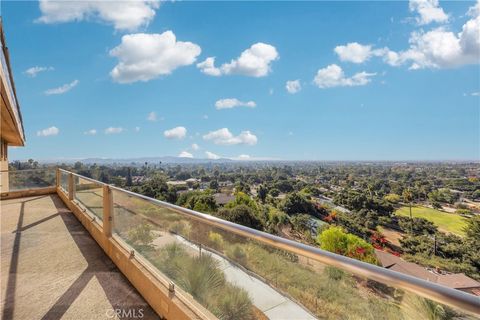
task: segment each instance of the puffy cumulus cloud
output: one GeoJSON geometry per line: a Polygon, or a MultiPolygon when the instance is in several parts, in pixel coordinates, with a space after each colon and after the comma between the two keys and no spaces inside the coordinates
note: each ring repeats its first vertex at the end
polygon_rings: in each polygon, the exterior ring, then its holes
{"type": "Polygon", "coordinates": [[[182,151],[178,156],[178,157],[185,158],[193,158],[193,156],[190,152],[186,151],[182,151]]]}
{"type": "Polygon", "coordinates": [[[351,62],[356,63],[362,63],[368,60],[373,56],[382,56],[384,53],[384,49],[372,49],[372,45],[363,45],[356,42],[352,42],[345,45],[341,45],[334,48],[334,52],[338,55],[341,61],[351,62]]]}
{"type": "Polygon", "coordinates": [[[47,71],[51,71],[55,69],[52,67],[45,67],[35,66],[30,68],[29,68],[23,72],[26,74],[26,75],[33,78],[37,76],[39,73],[47,71]]]}
{"type": "Polygon", "coordinates": [[[198,56],[201,52],[200,46],[191,42],[187,42],[177,41],[175,34],[171,31],[167,31],[161,34],[151,34],[141,33],[124,35],[121,40],[121,44],[111,50],[110,55],[119,59],[118,63],[110,73],[113,80],[119,83],[130,83],[138,81],[148,81],[156,78],[162,75],[169,75],[177,68],[193,64],[198,56]]]}
{"type": "Polygon", "coordinates": [[[320,88],[326,88],[352,86],[360,86],[368,84],[371,80],[370,78],[377,73],[372,73],[362,72],[354,74],[352,77],[346,77],[341,67],[335,64],[333,64],[321,69],[319,69],[314,79],[314,83],[320,88]]]}
{"type": "Polygon", "coordinates": [[[70,83],[68,83],[56,88],[49,89],[44,92],[46,96],[47,95],[56,95],[63,94],[71,90],[76,86],[77,86],[79,82],[78,80],[75,80],[70,83]]]}
{"type": "Polygon", "coordinates": [[[469,8],[467,15],[471,18],[463,24],[461,31],[456,33],[444,27],[438,27],[428,31],[421,30],[412,32],[409,38],[409,46],[406,50],[395,51],[388,48],[374,49],[369,45],[363,45],[355,43],[355,47],[351,44],[336,47],[335,51],[339,56],[341,60],[355,62],[362,62],[367,60],[373,56],[379,56],[383,58],[384,62],[392,66],[397,66],[408,65],[411,70],[430,68],[434,69],[453,68],[471,64],[479,64],[480,50],[480,0],[475,5],[469,8]],[[348,50],[349,47],[358,49],[348,50]]]}
{"type": "Polygon", "coordinates": [[[222,73],[220,69],[215,67],[215,57],[208,57],[203,61],[197,64],[197,68],[198,68],[204,73],[211,76],[218,76],[222,75],[222,73]]]}
{"type": "Polygon", "coordinates": [[[199,145],[195,143],[194,142],[191,146],[192,150],[196,151],[200,149],[199,145]]]}
{"type": "Polygon", "coordinates": [[[84,135],[95,135],[97,134],[97,130],[95,129],[91,129],[86,131],[85,130],[84,135]]]}
{"type": "Polygon", "coordinates": [[[160,0],[149,0],[115,1],[111,0],[101,1],[73,1],[39,0],[39,7],[42,15],[35,21],[48,24],[57,23],[62,23],[76,21],[91,20],[100,21],[112,25],[118,30],[133,30],[146,25],[155,17],[155,10],[159,8],[160,0]]]}
{"type": "Polygon", "coordinates": [[[164,136],[168,139],[184,139],[187,133],[187,129],[186,128],[182,126],[180,126],[167,130],[164,131],[164,136]]]}
{"type": "Polygon", "coordinates": [[[105,135],[106,134],[118,134],[124,131],[125,130],[121,127],[109,127],[104,130],[105,135]]]}
{"type": "Polygon", "coordinates": [[[301,84],[299,79],[295,80],[291,80],[286,82],[286,86],[285,87],[288,93],[293,94],[294,94],[300,91],[301,89],[301,84]]]}
{"type": "Polygon", "coordinates": [[[205,154],[207,158],[207,159],[214,160],[220,159],[220,156],[214,153],[207,151],[206,150],[205,154]]]}
{"type": "Polygon", "coordinates": [[[249,131],[242,131],[239,135],[235,136],[230,132],[228,128],[223,128],[218,130],[209,132],[208,134],[203,135],[203,139],[212,141],[216,144],[221,145],[239,145],[237,144],[255,145],[257,142],[257,137],[249,131]]]}
{"type": "Polygon", "coordinates": [[[197,64],[197,67],[204,73],[211,76],[232,75],[234,74],[255,77],[262,77],[268,75],[271,70],[271,63],[279,58],[279,55],[275,47],[269,44],[259,42],[242,52],[240,56],[236,59],[231,60],[231,62],[222,64],[220,67],[215,67],[215,57],[209,57],[205,60],[197,64]]]}
{"type": "Polygon", "coordinates": [[[37,131],[37,136],[43,137],[52,136],[58,135],[59,131],[59,130],[57,127],[53,126],[50,127],[39,131],[37,131]]]}
{"type": "Polygon", "coordinates": [[[409,7],[410,11],[418,13],[416,20],[419,25],[424,25],[432,23],[432,22],[443,23],[447,22],[449,19],[449,17],[439,5],[439,0],[409,0],[409,7]]]}
{"type": "Polygon", "coordinates": [[[443,28],[437,28],[427,32],[413,32],[410,37],[410,48],[406,50],[398,52],[389,50],[383,59],[389,64],[393,66],[397,66],[405,64],[409,64],[411,69],[438,68],[452,68],[470,64],[478,64],[480,60],[480,15],[466,22],[462,27],[462,31],[456,34],[443,28]]]}
{"type": "Polygon", "coordinates": [[[221,99],[216,101],[215,105],[216,109],[220,110],[221,109],[229,109],[237,107],[247,107],[252,108],[256,107],[256,103],[254,101],[250,101],[244,102],[239,100],[235,98],[228,98],[224,99],[221,99]]]}

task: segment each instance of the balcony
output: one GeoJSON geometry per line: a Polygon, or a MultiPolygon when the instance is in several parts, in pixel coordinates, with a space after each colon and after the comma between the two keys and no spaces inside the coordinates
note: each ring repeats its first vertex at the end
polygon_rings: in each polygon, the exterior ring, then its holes
{"type": "Polygon", "coordinates": [[[2,194],[1,215],[2,248],[1,257],[3,270],[10,270],[2,273],[2,303],[4,319],[44,318],[104,319],[110,317],[109,312],[117,312],[118,318],[137,318],[141,309],[142,318],[193,319],[340,319],[424,319],[450,315],[466,319],[480,316],[480,299],[469,294],[262,232],[137,194],[61,169],[9,171],[10,192],[2,194]]]}

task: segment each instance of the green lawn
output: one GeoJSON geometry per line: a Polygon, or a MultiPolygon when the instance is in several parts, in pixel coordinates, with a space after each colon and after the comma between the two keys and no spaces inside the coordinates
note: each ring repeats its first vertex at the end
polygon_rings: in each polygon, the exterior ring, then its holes
{"type": "MultiPolygon", "coordinates": [[[[453,233],[461,236],[465,235],[463,229],[466,225],[467,219],[458,215],[454,214],[448,213],[434,209],[421,206],[416,206],[412,207],[412,216],[414,217],[424,218],[434,223],[440,230],[453,233]]],[[[409,217],[409,206],[405,206],[395,211],[395,215],[396,214],[409,217]]]]}

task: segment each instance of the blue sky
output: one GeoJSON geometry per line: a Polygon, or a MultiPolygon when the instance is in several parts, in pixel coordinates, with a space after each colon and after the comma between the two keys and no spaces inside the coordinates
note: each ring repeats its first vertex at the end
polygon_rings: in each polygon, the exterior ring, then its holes
{"type": "Polygon", "coordinates": [[[10,159],[37,159],[107,157],[115,158],[176,155],[199,158],[225,157],[246,159],[325,160],[448,160],[479,159],[480,137],[480,4],[473,2],[438,2],[434,0],[391,2],[136,2],[57,3],[45,0],[40,2],[2,2],[2,16],[27,137],[27,147],[10,149],[10,159]]]}

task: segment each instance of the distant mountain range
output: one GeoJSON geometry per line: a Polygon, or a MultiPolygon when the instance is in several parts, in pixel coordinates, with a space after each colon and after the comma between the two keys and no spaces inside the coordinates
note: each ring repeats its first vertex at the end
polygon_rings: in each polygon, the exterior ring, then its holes
{"type": "Polygon", "coordinates": [[[232,162],[235,161],[227,158],[213,159],[187,158],[183,157],[167,156],[161,157],[151,157],[129,158],[120,158],[116,159],[112,158],[96,158],[74,159],[54,159],[39,161],[45,163],[73,163],[79,161],[85,164],[93,164],[95,163],[99,165],[106,164],[121,164],[125,165],[134,163],[135,164],[143,164],[146,162],[149,164],[159,164],[160,162],[164,164],[176,164],[174,163],[183,164],[208,163],[219,163],[232,162]]]}

